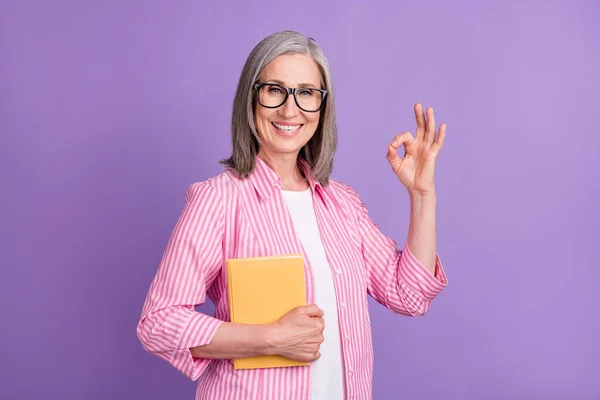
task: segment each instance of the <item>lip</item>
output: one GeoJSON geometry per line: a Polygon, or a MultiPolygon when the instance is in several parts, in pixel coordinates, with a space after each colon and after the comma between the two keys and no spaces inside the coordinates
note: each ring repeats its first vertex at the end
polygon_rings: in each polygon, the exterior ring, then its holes
{"type": "Polygon", "coordinates": [[[299,123],[279,122],[274,122],[280,125],[291,126],[296,125],[300,125],[300,127],[297,131],[293,132],[291,132],[283,131],[275,127],[275,126],[272,122],[271,125],[272,127],[278,135],[287,137],[291,137],[297,135],[303,129],[304,125],[305,124],[299,123]]]}

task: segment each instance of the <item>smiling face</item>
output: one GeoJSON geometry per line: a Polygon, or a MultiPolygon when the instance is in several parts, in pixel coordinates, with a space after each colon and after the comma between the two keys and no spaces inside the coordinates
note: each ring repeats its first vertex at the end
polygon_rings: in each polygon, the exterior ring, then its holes
{"type": "MultiPolygon", "coordinates": [[[[320,112],[306,112],[298,108],[291,93],[284,104],[277,108],[266,108],[256,102],[254,116],[255,125],[262,144],[259,153],[263,152],[272,156],[289,155],[297,156],[298,152],[314,135],[319,123],[320,112]]],[[[292,54],[290,55],[281,55],[275,58],[264,68],[259,77],[259,83],[273,83],[292,88],[303,87],[321,88],[321,76],[318,66],[309,54],[292,54]]]]}

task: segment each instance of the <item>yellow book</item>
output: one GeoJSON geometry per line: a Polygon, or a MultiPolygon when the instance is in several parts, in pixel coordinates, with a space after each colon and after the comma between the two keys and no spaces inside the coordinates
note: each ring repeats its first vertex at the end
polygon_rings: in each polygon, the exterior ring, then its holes
{"type": "MultiPolygon", "coordinates": [[[[304,261],[301,255],[297,254],[248,258],[228,259],[226,263],[228,279],[228,290],[231,321],[235,323],[252,324],[268,324],[276,321],[289,311],[298,306],[306,305],[306,291],[304,269],[304,261]]],[[[307,365],[310,363],[291,360],[281,356],[272,356],[262,355],[260,356],[234,359],[234,369],[250,369],[307,365]]]]}

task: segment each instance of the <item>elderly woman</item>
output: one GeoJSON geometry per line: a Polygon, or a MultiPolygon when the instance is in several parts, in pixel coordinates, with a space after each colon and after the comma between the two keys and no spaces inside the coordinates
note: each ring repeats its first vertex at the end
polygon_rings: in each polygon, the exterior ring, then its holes
{"type": "Polygon", "coordinates": [[[410,316],[424,315],[447,282],[436,252],[434,167],[446,132],[443,124],[437,133],[432,108],[423,111],[420,104],[415,105],[416,136],[407,131],[394,137],[387,149],[387,161],[410,195],[410,222],[407,240],[402,249],[380,232],[356,192],[349,186],[331,178],[336,141],[335,102],[331,72],[326,56],[314,40],[289,30],[266,37],[253,49],[243,68],[232,108],[232,157],[222,161],[226,171],[208,180],[192,184],[186,194],[184,209],[175,227],[145,301],[137,332],[144,348],[172,365],[192,380],[199,379],[195,399],[371,399],[373,360],[371,332],[366,293],[393,312],[410,316]],[[297,307],[269,325],[245,325],[230,322],[225,263],[228,259],[301,253],[305,261],[307,306],[297,307]],[[259,355],[277,355],[310,363],[305,366],[239,370],[233,368],[232,359],[259,355]],[[216,306],[214,317],[195,311],[195,307],[205,302],[207,294],[216,306]],[[396,152],[403,145],[403,158],[396,152]]]}

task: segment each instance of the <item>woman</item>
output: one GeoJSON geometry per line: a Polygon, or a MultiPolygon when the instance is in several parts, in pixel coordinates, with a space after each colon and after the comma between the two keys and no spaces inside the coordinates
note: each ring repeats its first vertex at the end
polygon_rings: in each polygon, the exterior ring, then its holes
{"type": "Polygon", "coordinates": [[[446,131],[442,124],[436,137],[433,110],[428,108],[426,118],[419,103],[415,107],[417,125],[416,138],[407,131],[395,137],[388,148],[387,159],[411,198],[410,225],[406,245],[399,251],[395,242],[383,235],[352,188],[330,178],[337,139],[334,96],[330,69],[325,55],[314,40],[288,30],[268,36],[253,49],[243,69],[234,102],[232,122],[232,157],[221,162],[228,168],[221,175],[191,185],[186,194],[185,207],[175,227],[145,301],[137,333],[145,349],[172,364],[191,379],[199,381],[195,399],[370,399],[373,357],[367,294],[394,312],[414,316],[426,314],[434,297],[446,286],[446,278],[436,253],[434,165],[446,131]],[[225,264],[226,259],[299,253],[304,255],[308,306],[295,308],[271,325],[242,325],[229,322],[225,264]],[[231,359],[262,354],[277,354],[296,360],[311,362],[309,366],[234,371],[231,359]],[[205,301],[207,294],[216,306],[215,317],[196,312],[195,307],[205,301]],[[396,150],[404,145],[405,157],[400,157],[396,150]]]}

